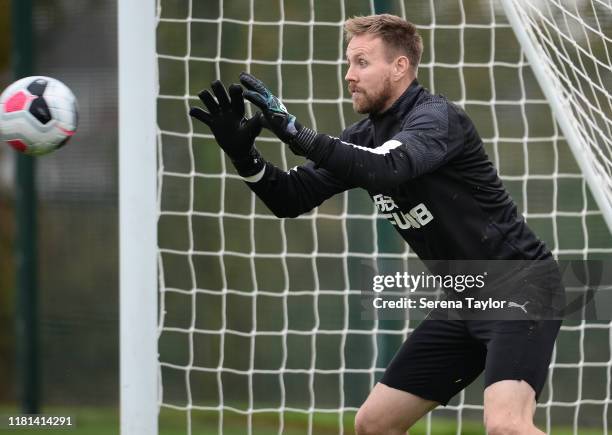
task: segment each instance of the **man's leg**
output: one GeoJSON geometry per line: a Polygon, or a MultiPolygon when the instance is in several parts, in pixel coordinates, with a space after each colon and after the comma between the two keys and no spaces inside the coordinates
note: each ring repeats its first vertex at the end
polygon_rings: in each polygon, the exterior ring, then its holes
{"type": "Polygon", "coordinates": [[[404,435],[409,428],[418,420],[437,406],[437,402],[426,400],[410,393],[389,387],[381,383],[377,383],[365,402],[360,408],[355,419],[355,430],[357,435],[404,435]]]}
{"type": "Polygon", "coordinates": [[[544,433],[535,427],[533,421],[536,404],[535,392],[531,386],[525,381],[512,380],[504,380],[492,384],[484,390],[484,419],[487,435],[544,435],[544,433]]]}
{"type": "Polygon", "coordinates": [[[358,412],[356,418],[356,433],[360,435],[375,434],[379,435],[404,434],[419,419],[440,404],[446,405],[452,397],[472,382],[483,370],[486,358],[486,347],[469,336],[464,322],[456,320],[446,320],[447,314],[443,313],[437,319],[438,313],[435,309],[417,327],[402,345],[390,363],[380,381],[374,388],[358,412]]]}
{"type": "Polygon", "coordinates": [[[536,401],[545,383],[555,340],[560,327],[561,321],[544,320],[542,321],[516,321],[470,322],[469,326],[472,333],[487,342],[487,357],[485,371],[484,417],[487,433],[491,435],[502,434],[544,434],[532,424],[536,401]]]}

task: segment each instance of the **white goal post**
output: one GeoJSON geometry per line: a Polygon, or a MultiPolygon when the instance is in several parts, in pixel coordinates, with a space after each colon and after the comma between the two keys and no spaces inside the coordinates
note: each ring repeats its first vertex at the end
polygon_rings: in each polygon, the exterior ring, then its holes
{"type": "Polygon", "coordinates": [[[117,2],[118,9],[119,137],[119,193],[120,299],[120,425],[122,434],[145,434],[154,435],[158,433],[158,364],[157,341],[158,333],[157,298],[157,195],[156,98],[158,86],[155,47],[155,2],[150,0],[122,0],[117,2]]]}
{"type": "MultiPolygon", "coordinates": [[[[559,125],[593,194],[610,230],[612,230],[612,121],[610,117],[612,108],[612,66],[608,49],[612,47],[612,35],[606,27],[602,28],[596,12],[590,21],[580,16],[576,2],[564,2],[560,0],[536,1],[514,0],[502,0],[505,11],[539,84],[547,98],[559,125]],[[593,53],[589,40],[592,35],[604,43],[605,55],[600,58],[593,53]],[[550,29],[559,23],[551,20],[550,15],[562,15],[562,27],[557,35],[551,34],[550,29]],[[590,57],[593,68],[586,70],[580,58],[583,54],[590,57]],[[576,40],[575,32],[572,28],[579,27],[585,42],[581,43],[576,40]],[[586,81],[587,92],[592,92],[590,98],[576,81],[586,81]],[[575,57],[568,53],[566,45],[574,52],[575,57]]],[[[608,13],[612,15],[612,4],[596,0],[608,13]]]]}
{"type": "MultiPolygon", "coordinates": [[[[474,121],[491,160],[530,225],[559,259],[612,258],[612,3],[608,0],[455,0],[446,2],[401,0],[119,0],[118,5],[119,82],[120,305],[121,433],[127,435],[242,433],[254,434],[351,433],[353,414],[382,373],[394,351],[415,326],[414,318],[399,322],[361,319],[360,303],[360,268],[372,261],[404,262],[416,256],[357,190],[338,195],[310,213],[295,219],[277,219],[251,194],[215,142],[209,130],[188,118],[188,107],[200,104],[196,94],[217,78],[230,85],[244,69],[263,79],[303,124],[334,136],[360,117],[353,113],[343,76],[346,72],[342,28],[345,18],[387,10],[414,22],[424,38],[425,49],[418,79],[426,87],[465,108],[474,121]]],[[[575,434],[608,433],[612,415],[612,321],[564,323],[554,353],[549,376],[536,413],[539,426],[549,434],[562,429],[575,434]]],[[[464,434],[481,425],[482,389],[478,381],[443,408],[427,415],[421,427],[430,435],[449,430],[464,434]]],[[[266,132],[255,143],[267,160],[286,170],[302,161],[266,132]]]]}

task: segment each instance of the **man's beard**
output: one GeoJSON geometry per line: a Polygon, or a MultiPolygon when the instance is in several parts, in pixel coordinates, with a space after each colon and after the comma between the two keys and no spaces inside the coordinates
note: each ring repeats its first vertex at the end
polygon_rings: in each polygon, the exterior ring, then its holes
{"type": "Polygon", "coordinates": [[[381,91],[373,95],[369,93],[359,92],[360,102],[358,103],[354,99],[353,106],[355,111],[360,114],[377,114],[383,111],[392,94],[391,82],[388,76],[383,79],[383,85],[381,91]]]}

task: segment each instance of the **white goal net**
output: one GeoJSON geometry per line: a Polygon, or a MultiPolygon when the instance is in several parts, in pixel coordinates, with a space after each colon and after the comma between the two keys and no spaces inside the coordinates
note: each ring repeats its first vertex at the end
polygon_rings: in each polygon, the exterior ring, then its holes
{"type": "MultiPolygon", "coordinates": [[[[248,70],[267,84],[303,124],[335,136],[357,119],[343,78],[346,71],[342,25],[347,17],[383,11],[400,15],[416,24],[424,40],[424,53],[418,76],[419,83],[464,107],[473,120],[500,175],[530,225],[558,258],[604,258],[612,256],[612,238],[604,216],[612,201],[612,69],[611,64],[612,6],[609,0],[511,0],[503,3],[494,0],[410,1],[324,0],[248,0],[190,1],[157,0],[157,60],[159,83],[157,102],[158,146],[159,385],[160,433],[211,434],[353,434],[353,417],[398,347],[418,322],[366,320],[361,317],[360,294],[363,263],[384,259],[401,262],[415,255],[378,213],[364,191],[351,191],[338,195],[310,213],[294,219],[278,219],[247,189],[206,128],[189,120],[188,108],[199,104],[197,93],[218,78],[228,85],[248,70]],[[537,57],[532,59],[514,33],[520,31],[537,57]],[[541,74],[546,74],[551,89],[543,90],[541,74]],[[529,65],[541,61],[539,73],[529,65]]],[[[548,380],[537,408],[536,421],[547,433],[608,434],[612,419],[612,322],[565,322],[557,343],[548,380]]],[[[444,408],[433,411],[419,426],[426,433],[482,434],[482,380],[478,380],[444,408]]],[[[265,159],[286,170],[302,162],[267,132],[255,142],[265,159]]]]}

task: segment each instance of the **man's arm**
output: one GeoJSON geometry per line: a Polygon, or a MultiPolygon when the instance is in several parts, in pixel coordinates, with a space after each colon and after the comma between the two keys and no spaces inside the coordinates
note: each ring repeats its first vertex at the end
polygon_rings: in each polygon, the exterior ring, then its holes
{"type": "Polygon", "coordinates": [[[348,182],[356,182],[361,187],[371,190],[384,190],[435,170],[452,159],[461,152],[464,142],[462,137],[458,137],[457,129],[450,129],[449,124],[458,122],[455,111],[449,110],[447,104],[441,102],[418,108],[408,121],[404,129],[382,145],[376,148],[369,148],[343,141],[337,138],[322,134],[315,134],[307,157],[339,178],[348,182]]]}
{"type": "Polygon", "coordinates": [[[249,187],[266,205],[276,216],[281,218],[298,216],[309,211],[318,206],[327,199],[352,187],[339,179],[323,168],[317,168],[313,162],[307,162],[288,171],[284,171],[267,162],[261,172],[251,177],[243,177],[249,187]]]}
{"type": "Polygon", "coordinates": [[[294,217],[311,210],[333,195],[351,187],[339,180],[324,169],[315,167],[311,162],[286,172],[265,161],[254,146],[254,140],[261,130],[261,114],[257,113],[250,119],[245,118],[245,114],[242,89],[239,85],[231,85],[229,95],[220,81],[215,81],[211,85],[214,96],[207,89],[198,94],[207,111],[197,107],[190,108],[190,115],[204,123],[211,129],[217,142],[229,157],[240,175],[247,184],[277,217],[294,217]]]}
{"type": "Polygon", "coordinates": [[[461,152],[464,142],[459,128],[449,128],[459,122],[457,113],[444,101],[427,103],[416,109],[401,131],[381,146],[373,149],[346,142],[340,139],[321,134],[301,125],[286,109],[278,99],[257,79],[244,72],[239,79],[248,90],[244,93],[246,98],[261,109],[266,121],[266,126],[290,147],[293,152],[306,157],[338,178],[346,183],[370,190],[383,190],[434,170],[450,160],[461,152]]]}

